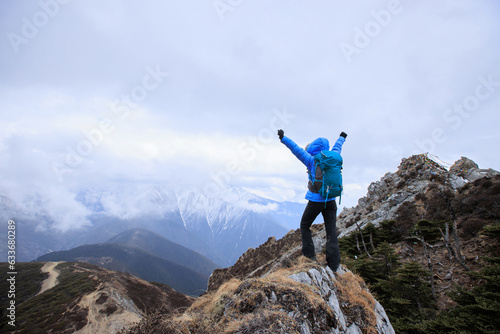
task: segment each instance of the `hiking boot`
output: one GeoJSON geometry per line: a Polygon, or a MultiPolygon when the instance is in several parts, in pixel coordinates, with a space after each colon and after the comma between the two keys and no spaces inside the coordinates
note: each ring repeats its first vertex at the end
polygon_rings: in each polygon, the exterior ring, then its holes
{"type": "Polygon", "coordinates": [[[339,266],[337,265],[335,268],[332,264],[328,264],[328,267],[335,273],[337,270],[339,266]]]}

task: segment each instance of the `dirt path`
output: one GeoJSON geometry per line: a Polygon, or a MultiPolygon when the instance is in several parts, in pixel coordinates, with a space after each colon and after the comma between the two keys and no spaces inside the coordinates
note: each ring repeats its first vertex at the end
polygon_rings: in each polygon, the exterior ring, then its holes
{"type": "Polygon", "coordinates": [[[59,275],[59,271],[55,270],[55,267],[61,262],[48,262],[44,264],[44,265],[41,269],[42,272],[49,273],[49,277],[43,281],[41,290],[40,291],[37,295],[42,293],[46,291],[47,290],[52,288],[58,284],[57,278],[59,275]]]}
{"type": "Polygon", "coordinates": [[[88,309],[87,320],[87,324],[74,334],[115,333],[121,332],[122,329],[131,327],[134,324],[139,322],[142,318],[139,314],[122,308],[115,296],[120,294],[106,288],[91,293],[83,297],[78,305],[83,309],[88,309]],[[106,308],[110,305],[114,305],[118,306],[118,311],[109,315],[106,314],[106,308]],[[95,301],[103,294],[111,296],[105,304],[98,303],[95,301]]]}

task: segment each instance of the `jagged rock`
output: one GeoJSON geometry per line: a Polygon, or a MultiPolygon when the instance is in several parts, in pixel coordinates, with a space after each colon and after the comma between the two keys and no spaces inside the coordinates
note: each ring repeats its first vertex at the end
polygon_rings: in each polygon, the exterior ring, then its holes
{"type": "Polygon", "coordinates": [[[479,169],[479,166],[472,160],[465,157],[461,157],[461,159],[455,162],[455,164],[450,168],[450,172],[459,176],[471,182],[484,177],[491,177],[500,174],[499,172],[492,169],[479,169]]]}
{"type": "Polygon", "coordinates": [[[463,157],[448,170],[424,154],[412,156],[403,160],[395,173],[386,173],[380,180],[370,184],[366,196],[358,200],[357,206],[350,208],[346,208],[339,214],[337,225],[338,229],[342,231],[340,236],[345,235],[366,224],[371,223],[377,226],[384,220],[396,220],[400,207],[409,203],[416,203],[416,196],[423,196],[433,187],[438,187],[442,193],[447,192],[457,193],[468,181],[473,181],[485,177],[492,177],[500,173],[491,169],[479,169],[475,162],[467,158],[463,157]]]}
{"type": "Polygon", "coordinates": [[[465,157],[461,157],[461,159],[457,160],[450,168],[450,172],[465,178],[471,171],[479,169],[479,166],[473,161],[472,160],[465,157]]]}
{"type": "Polygon", "coordinates": [[[455,190],[457,190],[462,187],[467,183],[467,182],[468,181],[463,178],[454,174],[450,174],[449,182],[450,182],[451,187],[455,190]]]}
{"type": "MultiPolygon", "coordinates": [[[[302,272],[288,276],[295,281],[314,287],[311,289],[317,292],[328,304],[334,312],[337,318],[338,326],[333,333],[362,333],[361,328],[357,325],[355,320],[347,318],[342,309],[340,303],[338,296],[338,290],[335,285],[336,275],[350,273],[342,265],[335,275],[330,268],[313,268],[306,272],[302,272]],[[351,325],[347,326],[350,321],[351,325]]],[[[374,308],[376,319],[376,328],[378,333],[395,333],[383,307],[377,301],[374,308]]]]}

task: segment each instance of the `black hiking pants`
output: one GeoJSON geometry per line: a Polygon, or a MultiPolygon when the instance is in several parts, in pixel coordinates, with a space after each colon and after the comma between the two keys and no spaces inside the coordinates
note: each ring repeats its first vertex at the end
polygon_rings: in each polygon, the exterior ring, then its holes
{"type": "Polygon", "coordinates": [[[340,263],[340,254],[336,228],[336,216],[337,208],[335,200],[325,202],[317,202],[309,201],[305,209],[301,220],[302,250],[303,255],[309,258],[315,258],[316,254],[311,232],[310,228],[317,216],[321,213],[324,219],[326,235],[326,260],[329,267],[334,271],[336,271],[340,263]]]}

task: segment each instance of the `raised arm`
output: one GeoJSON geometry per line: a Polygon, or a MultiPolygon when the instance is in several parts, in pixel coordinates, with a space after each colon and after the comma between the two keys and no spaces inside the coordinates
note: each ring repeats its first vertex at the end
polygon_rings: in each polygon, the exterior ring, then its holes
{"type": "Polygon", "coordinates": [[[305,150],[299,146],[292,140],[284,135],[283,129],[278,131],[278,136],[279,136],[282,143],[287,147],[288,147],[293,154],[309,169],[314,165],[314,159],[312,155],[310,154],[305,150]]]}
{"type": "Polygon", "coordinates": [[[340,136],[339,137],[333,146],[331,150],[340,154],[341,154],[342,147],[346,139],[347,135],[345,132],[341,132],[340,136]]]}

